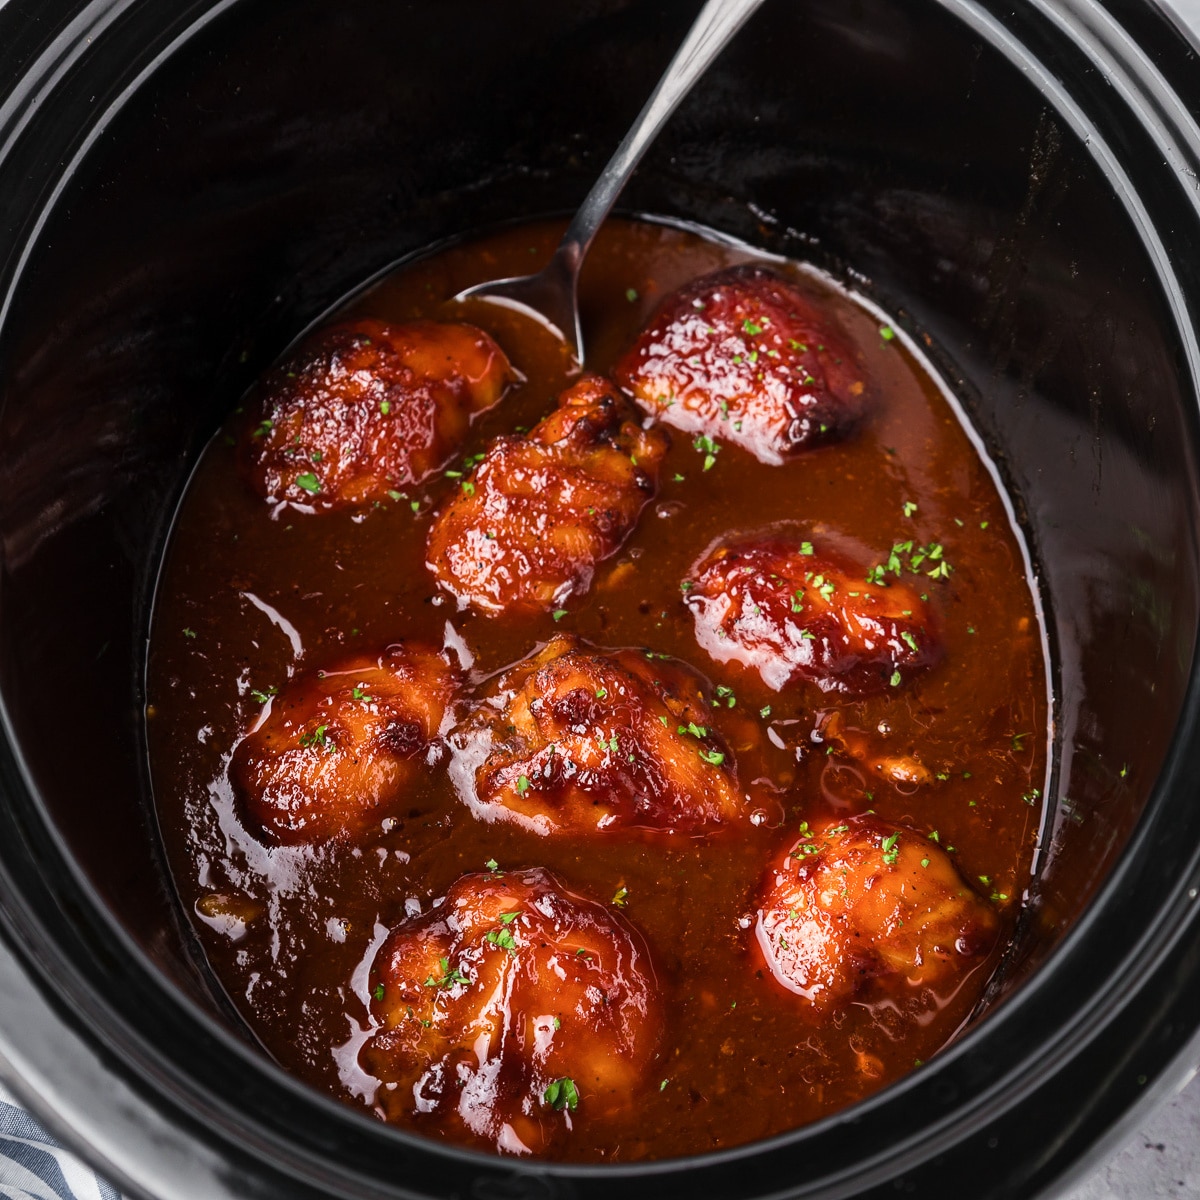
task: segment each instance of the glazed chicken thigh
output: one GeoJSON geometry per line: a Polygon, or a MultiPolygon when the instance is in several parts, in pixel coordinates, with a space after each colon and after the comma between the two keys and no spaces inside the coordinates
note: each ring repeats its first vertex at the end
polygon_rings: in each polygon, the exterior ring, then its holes
{"type": "Polygon", "coordinates": [[[364,1066],[383,1082],[382,1104],[443,1117],[455,1113],[465,1129],[495,1148],[512,1153],[539,1152],[578,1110],[592,1119],[622,1110],[644,1075],[657,1044],[662,1018],[653,969],[642,937],[626,919],[602,905],[569,892],[545,869],[496,870],[460,877],[441,904],[396,926],[379,950],[370,974],[372,1016],[379,1030],[362,1055],[364,1066]]]}
{"type": "Polygon", "coordinates": [[[455,685],[454,675],[442,656],[425,647],[397,645],[375,658],[361,657],[297,677],[267,701],[262,716],[234,750],[229,775],[249,823],[266,841],[287,844],[357,838],[386,818],[402,800],[407,783],[423,768],[423,757],[437,733],[455,685]]]}
{"type": "Polygon", "coordinates": [[[617,550],[656,491],[659,467],[668,445],[667,433],[657,428],[643,429],[637,411],[610,383],[596,376],[586,376],[562,394],[557,408],[526,435],[515,434],[497,438],[459,492],[436,514],[427,540],[427,565],[439,582],[463,604],[488,614],[549,611],[590,589],[595,564],[617,550]]]}
{"type": "Polygon", "coordinates": [[[364,318],[323,331],[267,378],[241,440],[242,469],[257,492],[266,499],[317,511],[361,507],[387,498],[389,492],[420,482],[447,462],[464,438],[473,417],[497,403],[514,376],[505,353],[486,333],[470,325],[419,321],[398,325],[364,318]]]}
{"type": "Polygon", "coordinates": [[[782,277],[762,267],[737,267],[695,280],[668,297],[616,369],[616,379],[649,412],[681,431],[728,441],[747,449],[763,463],[777,465],[807,448],[844,438],[867,411],[867,388],[853,351],[824,315],[782,277]]]}
{"type": "Polygon", "coordinates": [[[865,994],[874,980],[901,980],[908,986],[888,992],[902,1005],[906,994],[919,1006],[928,1003],[929,993],[949,989],[990,951],[999,932],[999,919],[990,905],[968,886],[942,846],[910,828],[892,825],[873,815],[862,815],[811,829],[807,828],[768,874],[757,915],[756,936],[759,949],[776,981],[811,1003],[814,1012],[827,1012],[865,994]]]}
{"type": "Polygon", "coordinates": [[[637,650],[601,651],[561,636],[502,678],[496,696],[481,704],[454,737],[459,788],[474,813],[485,820],[509,820],[539,833],[558,834],[630,829],[696,835],[738,820],[743,808],[731,753],[708,723],[711,710],[701,679],[681,664],[637,650]]]}

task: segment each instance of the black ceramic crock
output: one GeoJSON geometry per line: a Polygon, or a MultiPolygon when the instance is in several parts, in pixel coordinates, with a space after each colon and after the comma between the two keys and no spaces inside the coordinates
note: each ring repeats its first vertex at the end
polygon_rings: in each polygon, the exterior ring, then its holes
{"type": "Polygon", "coordinates": [[[874,298],[929,347],[1011,489],[1036,565],[1055,659],[1055,775],[1027,917],[983,1019],[937,1059],[867,1102],[789,1135],[717,1155],[628,1167],[569,1167],[483,1158],[393,1131],[288,1079],[241,1034],[177,909],[153,825],[142,729],[144,652],[156,567],[190,465],[235,398],[298,332],[370,274],[436,240],[526,215],[571,210],[640,104],[698,6],[695,0],[92,0],[7,0],[0,18],[0,1076],[55,1129],[132,1195],[156,1200],[339,1197],[748,1197],[1035,1196],[1059,1185],[1200,1058],[1200,804],[1195,651],[1200,599],[1196,312],[1200,305],[1200,137],[1187,108],[1200,80],[1188,40],[1151,4],[1070,0],[770,0],[672,121],[623,200],[628,210],[696,221],[822,266],[874,298]]]}

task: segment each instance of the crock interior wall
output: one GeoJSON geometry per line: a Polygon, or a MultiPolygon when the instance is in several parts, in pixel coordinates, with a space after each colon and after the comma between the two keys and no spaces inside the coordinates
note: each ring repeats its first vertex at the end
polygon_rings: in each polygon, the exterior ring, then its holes
{"type": "MultiPolygon", "coordinates": [[[[439,239],[501,220],[573,207],[636,111],[694,12],[694,3],[523,0],[521,21],[496,3],[244,0],[182,46],[136,93],[83,159],[40,238],[1,338],[3,407],[0,417],[0,684],[27,764],[62,835],[115,915],[175,978],[195,986],[194,947],[174,915],[153,829],[141,743],[141,671],[153,578],[171,512],[195,455],[253,376],[332,302],[389,262],[439,239]]],[[[696,220],[825,267],[866,290],[931,343],[1015,489],[1051,603],[1051,636],[1057,648],[1062,807],[1050,815],[1054,846],[1022,952],[1033,963],[1075,918],[1125,842],[1162,761],[1191,666],[1198,599],[1191,545],[1190,419],[1179,381],[1181,355],[1145,251],[1093,161],[1019,72],[934,3],[771,0],[691,98],[650,154],[622,206],[696,220]]],[[[127,64],[107,61],[101,40],[75,82],[75,117],[84,129],[127,64]]]]}

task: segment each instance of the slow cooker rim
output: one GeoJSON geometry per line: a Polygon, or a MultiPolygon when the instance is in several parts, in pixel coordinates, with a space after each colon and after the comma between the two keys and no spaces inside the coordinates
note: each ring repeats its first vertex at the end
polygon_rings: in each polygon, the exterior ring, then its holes
{"type": "MultiPolygon", "coordinates": [[[[799,1139],[816,1138],[830,1126],[844,1123],[847,1115],[856,1116],[886,1099],[892,1100],[915,1088],[925,1076],[923,1072],[910,1076],[852,1109],[800,1130],[771,1139],[717,1154],[685,1159],[664,1160],[661,1164],[642,1165],[635,1169],[638,1173],[674,1171],[682,1163],[701,1168],[718,1162],[739,1160],[750,1154],[785,1145],[790,1147],[799,1139]]],[[[1162,793],[1168,790],[1160,779],[1146,806],[1146,810],[1117,869],[1101,888],[1088,911],[1054,950],[1054,958],[1062,957],[1082,940],[1119,887],[1123,870],[1127,868],[1136,841],[1147,836],[1145,817],[1161,805],[1162,793]]],[[[123,950],[146,976],[161,987],[169,999],[188,1008],[194,1008],[190,1000],[175,993],[108,913],[88,880],[79,875],[74,880],[76,886],[123,943],[123,950]]],[[[1047,968],[1034,977],[994,1015],[941,1054],[928,1070],[944,1067],[973,1047],[983,1032],[989,1030],[1002,1015],[1033,1003],[1034,987],[1047,968]]],[[[1193,665],[1193,681],[1185,711],[1185,720],[1181,720],[1171,752],[1169,761],[1174,763],[1196,739],[1196,696],[1195,669],[1193,665]]],[[[362,1122],[371,1130],[402,1138],[406,1135],[377,1126],[368,1119],[324,1097],[319,1097],[290,1077],[279,1072],[285,1085],[300,1090],[306,1100],[318,1099],[340,1118],[351,1117],[362,1122]]],[[[621,1175],[621,1167],[580,1167],[569,1164],[538,1164],[550,1173],[575,1174],[585,1177],[599,1170],[608,1181],[621,1175]]],[[[240,1056],[244,1054],[255,1068],[269,1067],[274,1073],[279,1070],[229,1036],[220,1026],[214,1025],[213,1032],[240,1056]]],[[[73,873],[78,872],[52,823],[47,823],[65,865],[73,873]]],[[[495,1159],[466,1152],[456,1152],[480,1167],[495,1168],[495,1159]]],[[[123,11],[135,5],[102,3],[91,7],[107,13],[123,11]]],[[[16,745],[7,711],[2,713],[3,727],[11,745],[16,745]]],[[[29,799],[40,808],[40,798],[26,776],[29,799]]],[[[209,11],[210,17],[230,6],[232,0],[226,0],[209,11]]],[[[1177,925],[1172,936],[1174,942],[1185,933],[1186,922],[1177,925]]],[[[211,1023],[208,1015],[197,1009],[188,1017],[211,1023]]],[[[180,35],[181,39],[192,36],[198,27],[190,24],[180,35]]],[[[1175,902],[1180,901],[1187,885],[1185,880],[1176,889],[1175,902]]],[[[1165,911],[1160,913],[1154,929],[1160,930],[1166,918],[1165,911]]],[[[413,1139],[422,1151],[432,1145],[424,1139],[413,1139]]],[[[943,0],[947,8],[975,7],[943,0]]],[[[5,302],[9,303],[17,285],[14,277],[5,302]]],[[[438,1154],[452,1153],[451,1148],[438,1147],[438,1154]]],[[[1191,877],[1196,875],[1196,858],[1192,859],[1191,877]]],[[[33,932],[33,927],[27,926],[22,932],[27,935],[33,932]]],[[[1135,951],[1130,951],[1125,961],[1137,956],[1135,951]]],[[[1148,943],[1152,931],[1148,931],[1143,944],[1148,943]]],[[[1180,909],[1180,915],[1187,909],[1185,903],[1180,909]]],[[[116,1010],[108,1010],[110,1016],[116,1016],[116,1010]]],[[[1171,912],[1175,911],[1176,904],[1171,904],[1171,912]]],[[[10,935],[17,930],[10,928],[10,935]]]]}

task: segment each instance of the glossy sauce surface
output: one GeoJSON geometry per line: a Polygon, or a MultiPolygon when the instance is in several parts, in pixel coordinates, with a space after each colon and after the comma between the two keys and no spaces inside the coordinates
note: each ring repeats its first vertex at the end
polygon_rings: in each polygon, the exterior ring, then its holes
{"type": "MultiPolygon", "coordinates": [[[[560,608],[539,604],[496,615],[457,605],[425,567],[432,512],[455,495],[493,439],[537,426],[573,379],[560,346],[543,330],[501,309],[446,303],[467,284],[533,269],[550,254],[560,227],[539,223],[448,248],[404,268],[354,301],[345,314],[387,321],[468,320],[491,334],[523,379],[473,423],[450,467],[365,508],[314,513],[268,503],[247,484],[236,445],[248,411],[235,413],[199,463],[167,553],[150,644],[148,727],[156,801],[180,896],[227,991],[263,1045],[292,1073],[384,1120],[493,1151],[523,1152],[485,1121],[476,1131],[438,1109],[411,1103],[379,1057],[388,1019],[377,996],[381,948],[428,921],[463,876],[498,880],[542,869],[581,904],[605,905],[647,955],[653,995],[635,1078],[620,1080],[621,1103],[591,1103],[584,1080],[575,1110],[547,1105],[520,1143],[553,1158],[624,1161],[696,1153],[772,1135],[851,1104],[933,1056],[968,1020],[1011,932],[1027,882],[1040,818],[1048,715],[1043,644],[1019,545],[992,477],[938,387],[879,319],[815,274],[772,262],[837,329],[869,381],[873,401],[846,440],[813,446],[767,466],[730,440],[712,446],[676,428],[656,474],[660,484],[624,542],[560,608]],[[467,739],[435,739],[419,761],[406,758],[403,806],[355,839],[281,845],[248,823],[231,781],[231,759],[289,679],[350,663],[364,671],[399,641],[441,649],[462,686],[449,721],[461,721],[513,671],[514,688],[535,668],[523,661],[562,634],[577,647],[626,650],[664,668],[650,679],[707,707],[699,748],[711,756],[712,812],[668,835],[634,820],[588,829],[576,794],[565,829],[548,836],[535,820],[479,819],[480,798],[461,795],[467,739]],[[757,537],[828,546],[838,565],[865,554],[926,605],[939,645],[910,676],[855,699],[798,678],[777,688],[739,661],[718,662],[697,642],[696,599],[682,589],[717,544],[757,537]],[[886,954],[840,1003],[819,1006],[780,980],[767,933],[795,917],[770,913],[771,882],[812,830],[831,830],[866,813],[870,834],[904,868],[962,880],[970,895],[954,900],[989,937],[973,943],[960,971],[886,976],[886,954]],[[939,849],[931,868],[921,868],[920,838],[939,849]],[[737,805],[725,780],[736,759],[737,805]]],[[[607,375],[673,288],[754,258],[750,251],[656,224],[610,221],[589,257],[581,291],[590,370],[607,375]]],[[[524,762],[538,747],[512,745],[491,765],[490,788],[537,812],[524,762]]],[[[906,919],[875,896],[879,923],[906,919]]],[[[604,1047],[595,1030],[578,1029],[580,1047],[604,1047]]],[[[654,692],[639,711],[670,702],[654,692]]]]}

